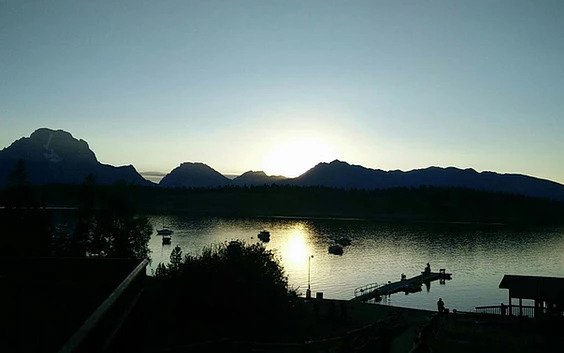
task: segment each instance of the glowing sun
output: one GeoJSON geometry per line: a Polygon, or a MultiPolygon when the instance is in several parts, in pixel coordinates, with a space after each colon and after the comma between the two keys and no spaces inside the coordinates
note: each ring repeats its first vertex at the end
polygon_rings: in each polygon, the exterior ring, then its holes
{"type": "Polygon", "coordinates": [[[332,150],[329,145],[320,140],[312,139],[300,139],[298,140],[291,140],[285,141],[275,146],[270,152],[266,154],[263,163],[263,170],[270,175],[282,175],[288,177],[297,177],[317,164],[317,163],[330,161],[336,158],[335,154],[332,150]]]}

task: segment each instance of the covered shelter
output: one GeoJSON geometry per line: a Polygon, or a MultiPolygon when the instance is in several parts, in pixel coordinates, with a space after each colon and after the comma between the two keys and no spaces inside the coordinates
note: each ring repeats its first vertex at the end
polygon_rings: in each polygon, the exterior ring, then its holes
{"type": "Polygon", "coordinates": [[[546,314],[561,315],[564,311],[564,278],[560,277],[550,277],[517,275],[505,275],[499,284],[499,288],[508,289],[509,303],[509,316],[513,313],[513,308],[519,308],[518,315],[523,316],[523,310],[522,299],[534,300],[533,316],[537,317],[546,314]],[[513,305],[512,299],[518,299],[518,306],[513,305]]]}

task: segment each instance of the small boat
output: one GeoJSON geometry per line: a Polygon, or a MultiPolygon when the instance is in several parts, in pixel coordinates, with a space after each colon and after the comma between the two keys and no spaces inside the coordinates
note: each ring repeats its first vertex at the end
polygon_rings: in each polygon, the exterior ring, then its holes
{"type": "Polygon", "coordinates": [[[170,235],[164,235],[162,238],[162,243],[163,245],[167,245],[171,244],[171,239],[170,235]]]}
{"type": "Polygon", "coordinates": [[[270,239],[270,232],[265,230],[261,230],[263,231],[259,232],[258,237],[261,241],[266,242],[268,242],[270,239]]]}
{"type": "Polygon", "coordinates": [[[351,239],[347,237],[342,237],[338,239],[337,238],[336,243],[342,246],[346,246],[351,245],[351,239]]]}
{"type": "Polygon", "coordinates": [[[157,235],[168,236],[172,235],[173,233],[173,231],[166,227],[162,227],[164,228],[157,230],[157,235]]]}
{"type": "Polygon", "coordinates": [[[343,248],[341,245],[335,244],[330,246],[329,245],[328,251],[330,254],[341,255],[343,254],[343,248]]]}

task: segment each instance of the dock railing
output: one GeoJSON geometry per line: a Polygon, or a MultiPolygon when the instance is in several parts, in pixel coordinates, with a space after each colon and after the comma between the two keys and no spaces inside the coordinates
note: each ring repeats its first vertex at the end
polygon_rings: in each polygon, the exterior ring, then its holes
{"type": "MultiPolygon", "coordinates": [[[[518,317],[522,316],[531,317],[535,317],[535,306],[528,306],[508,305],[504,305],[503,309],[501,305],[496,305],[494,306],[478,306],[474,308],[476,313],[493,315],[508,316],[514,316],[518,317]]],[[[536,308],[538,312],[538,310],[543,310],[545,308],[536,308]]]]}
{"type": "Polygon", "coordinates": [[[387,284],[386,283],[380,284],[376,283],[372,283],[356,288],[354,291],[354,296],[357,297],[373,291],[377,289],[378,288],[382,287],[387,284]]]}

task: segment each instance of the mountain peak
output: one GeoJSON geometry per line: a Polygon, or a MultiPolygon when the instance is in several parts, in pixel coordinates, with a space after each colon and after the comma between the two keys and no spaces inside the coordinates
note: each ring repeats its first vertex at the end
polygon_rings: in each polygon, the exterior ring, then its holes
{"type": "Polygon", "coordinates": [[[174,169],[161,180],[159,184],[160,186],[169,187],[215,187],[224,186],[229,183],[229,179],[224,176],[206,164],[199,162],[184,162],[174,169]]]}
{"type": "Polygon", "coordinates": [[[242,174],[241,176],[259,176],[267,176],[267,174],[263,171],[254,171],[250,170],[252,171],[248,171],[242,174]]]}
{"type": "Polygon", "coordinates": [[[281,176],[271,176],[267,175],[264,171],[248,171],[232,180],[235,185],[246,186],[254,186],[267,185],[283,181],[288,178],[281,176]]]}
{"type": "Polygon", "coordinates": [[[180,165],[180,167],[199,167],[212,168],[210,167],[204,163],[200,162],[182,162],[180,165]]]}
{"type": "Polygon", "coordinates": [[[336,159],[327,164],[332,165],[344,165],[349,166],[350,164],[344,161],[343,161],[336,159]]]}
{"type": "Polygon", "coordinates": [[[86,141],[74,138],[70,133],[63,130],[54,130],[47,128],[40,128],[35,131],[28,137],[24,137],[16,141],[2,151],[5,157],[20,159],[38,162],[60,163],[64,161],[71,163],[88,163],[92,164],[98,162],[96,156],[90,149],[86,141]]]}
{"type": "Polygon", "coordinates": [[[21,138],[14,142],[8,147],[0,151],[0,185],[4,182],[5,178],[18,160],[24,160],[31,183],[36,184],[64,183],[71,184],[82,183],[88,174],[95,175],[96,181],[103,184],[112,183],[119,180],[139,184],[148,184],[135,170],[133,166],[121,167],[115,167],[102,164],[98,161],[94,153],[89,147],[86,141],[74,138],[69,132],[62,130],[55,130],[47,128],[41,128],[36,130],[28,137],[21,138]]]}

